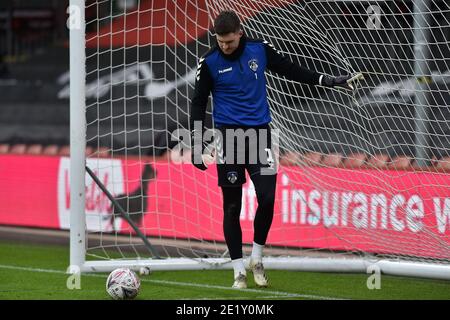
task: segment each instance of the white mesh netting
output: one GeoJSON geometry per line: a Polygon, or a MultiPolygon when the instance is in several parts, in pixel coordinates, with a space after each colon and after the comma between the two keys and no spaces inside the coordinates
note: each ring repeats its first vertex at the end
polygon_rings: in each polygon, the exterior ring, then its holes
{"type": "MultiPolygon", "coordinates": [[[[446,169],[449,154],[450,8],[447,2],[435,0],[415,9],[413,1],[252,1],[190,1],[152,0],[124,1],[122,8],[115,1],[87,1],[86,14],[87,92],[87,145],[98,150],[88,156],[88,163],[163,256],[210,257],[227,256],[222,233],[222,202],[214,166],[202,173],[189,164],[189,154],[179,154],[171,135],[177,129],[187,129],[197,61],[213,44],[212,21],[221,9],[233,9],[239,13],[247,36],[266,39],[292,60],[310,69],[333,75],[362,72],[365,77],[354,93],[297,84],[267,72],[268,93],[273,119],[272,126],[280,130],[280,166],[274,222],[268,240],[269,253],[276,255],[296,255],[318,253],[374,255],[448,263],[450,259],[450,176],[446,169]]],[[[98,259],[148,257],[148,250],[88,179],[86,208],[89,234],[88,255],[98,259]]],[[[252,184],[244,186],[241,220],[245,244],[253,240],[253,217],[257,203],[252,184]]],[[[209,127],[211,113],[208,107],[209,127]]]]}

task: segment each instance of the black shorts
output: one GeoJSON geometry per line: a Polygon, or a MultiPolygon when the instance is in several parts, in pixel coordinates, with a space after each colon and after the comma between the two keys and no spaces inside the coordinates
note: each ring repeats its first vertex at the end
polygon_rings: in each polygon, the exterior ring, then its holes
{"type": "Polygon", "coordinates": [[[275,156],[273,152],[272,143],[271,130],[269,125],[255,127],[237,127],[231,126],[216,128],[215,141],[217,166],[218,176],[218,185],[222,187],[227,186],[240,186],[246,182],[245,170],[247,170],[250,176],[257,174],[270,175],[276,174],[276,169],[275,156]]]}

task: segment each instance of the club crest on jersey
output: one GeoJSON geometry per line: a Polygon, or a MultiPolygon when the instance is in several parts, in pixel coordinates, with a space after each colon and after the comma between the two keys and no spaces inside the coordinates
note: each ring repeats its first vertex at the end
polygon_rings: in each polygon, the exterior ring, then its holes
{"type": "Polygon", "coordinates": [[[248,64],[251,70],[255,72],[257,71],[258,67],[258,60],[256,59],[252,59],[248,61],[248,64]]]}
{"type": "Polygon", "coordinates": [[[227,173],[227,179],[233,184],[237,181],[238,175],[236,171],[232,171],[227,173]]]}

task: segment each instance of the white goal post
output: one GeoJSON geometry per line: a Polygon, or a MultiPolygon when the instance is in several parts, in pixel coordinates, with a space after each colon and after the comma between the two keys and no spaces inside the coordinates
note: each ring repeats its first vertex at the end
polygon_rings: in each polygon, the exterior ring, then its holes
{"type": "MultiPolygon", "coordinates": [[[[298,84],[267,72],[268,96],[273,119],[272,126],[280,131],[280,164],[274,221],[269,236],[264,262],[267,269],[365,273],[375,266],[385,274],[450,280],[450,173],[447,169],[450,156],[450,89],[450,8],[446,1],[273,0],[269,1],[243,0],[138,0],[118,8],[111,1],[88,0],[70,0],[68,27],[70,34],[70,262],[72,272],[108,272],[120,267],[128,267],[138,271],[144,266],[154,270],[232,269],[222,233],[221,197],[214,166],[201,173],[189,163],[189,155],[179,151],[179,132],[190,130],[188,119],[198,59],[214,44],[212,20],[223,8],[238,11],[246,36],[265,39],[295,62],[322,73],[333,75],[363,72],[364,76],[354,92],[298,84]],[[99,183],[87,173],[86,166],[94,173],[99,183]],[[86,153],[86,146],[94,147],[95,153],[86,153]]],[[[257,205],[252,183],[244,185],[241,221],[247,253],[252,242],[254,212],[257,205]]]]}

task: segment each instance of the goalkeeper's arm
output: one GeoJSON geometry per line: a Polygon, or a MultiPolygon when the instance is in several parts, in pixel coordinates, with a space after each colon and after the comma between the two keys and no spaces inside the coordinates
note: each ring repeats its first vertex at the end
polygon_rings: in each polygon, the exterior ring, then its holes
{"type": "Polygon", "coordinates": [[[203,152],[204,147],[203,141],[204,121],[208,100],[212,87],[213,82],[208,67],[203,58],[200,58],[197,69],[194,93],[191,103],[190,125],[191,133],[191,159],[194,166],[201,170],[206,170],[207,166],[204,161],[203,152]]]}
{"type": "Polygon", "coordinates": [[[266,41],[262,41],[265,45],[267,61],[267,67],[269,70],[284,76],[288,79],[291,80],[311,85],[319,85],[327,87],[335,87],[353,91],[355,88],[353,82],[362,78],[362,74],[353,75],[344,75],[335,77],[319,73],[300,66],[292,62],[273,47],[274,46],[266,41]]]}

